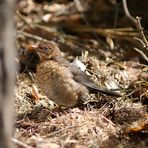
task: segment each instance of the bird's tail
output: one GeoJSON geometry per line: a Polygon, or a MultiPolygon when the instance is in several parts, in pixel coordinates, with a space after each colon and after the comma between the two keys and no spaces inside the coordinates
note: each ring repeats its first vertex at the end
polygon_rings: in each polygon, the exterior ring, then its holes
{"type": "Polygon", "coordinates": [[[108,96],[122,97],[122,95],[120,93],[109,90],[105,88],[101,88],[97,87],[98,88],[89,88],[90,93],[98,94],[97,93],[99,92],[103,94],[110,95],[108,96]]]}

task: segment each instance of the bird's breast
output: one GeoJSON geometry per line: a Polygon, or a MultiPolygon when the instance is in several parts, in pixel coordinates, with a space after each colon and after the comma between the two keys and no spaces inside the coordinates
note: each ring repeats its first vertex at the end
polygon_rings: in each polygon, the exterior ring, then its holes
{"type": "Polygon", "coordinates": [[[88,92],[87,88],[84,86],[75,81],[71,72],[70,69],[69,69],[60,63],[53,61],[46,61],[39,64],[38,63],[36,75],[37,82],[42,91],[52,100],[59,105],[69,106],[73,106],[77,102],[78,98],[82,96],[86,93],[88,92]]]}

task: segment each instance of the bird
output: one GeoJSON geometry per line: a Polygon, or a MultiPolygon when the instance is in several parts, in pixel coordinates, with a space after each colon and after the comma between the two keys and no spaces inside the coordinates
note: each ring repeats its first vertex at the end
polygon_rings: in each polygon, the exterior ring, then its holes
{"type": "Polygon", "coordinates": [[[85,72],[81,70],[75,65],[64,58],[60,49],[57,44],[53,41],[50,41],[48,44],[40,46],[36,49],[40,59],[40,61],[37,65],[36,72],[36,77],[37,83],[42,92],[50,99],[58,105],[61,106],[69,107],[74,106],[77,104],[78,100],[80,100],[86,97],[89,93],[96,94],[99,92],[108,95],[112,96],[116,96],[118,97],[122,95],[118,94],[120,93],[114,92],[105,88],[99,88],[93,81],[85,72]]]}
{"type": "Polygon", "coordinates": [[[35,72],[36,70],[36,64],[38,63],[39,59],[38,54],[36,52],[35,47],[31,47],[31,45],[26,45],[26,48],[24,47],[19,48],[18,51],[18,55],[16,59],[16,63],[17,62],[19,69],[18,67],[19,72],[35,72]]]}

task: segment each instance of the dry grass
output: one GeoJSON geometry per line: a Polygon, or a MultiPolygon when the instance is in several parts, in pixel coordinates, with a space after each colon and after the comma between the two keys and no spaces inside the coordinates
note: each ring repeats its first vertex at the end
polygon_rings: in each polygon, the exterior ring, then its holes
{"type": "MultiPolygon", "coordinates": [[[[17,3],[17,13],[15,17],[17,29],[17,44],[19,53],[24,49],[25,58],[20,54],[19,54],[18,59],[26,66],[24,70],[34,68],[38,59],[31,58],[32,52],[29,54],[29,46],[33,45],[34,46],[49,40],[56,40],[62,51],[64,56],[71,62],[77,55],[86,66],[87,73],[99,87],[103,86],[109,89],[116,89],[124,96],[119,98],[106,96],[101,94],[95,95],[90,94],[82,104],[72,108],[63,109],[55,108],[55,104],[48,99],[37,86],[40,96],[40,100],[36,100],[32,94],[32,85],[36,85],[36,83],[29,74],[29,72],[18,73],[16,82],[15,93],[15,111],[16,115],[13,141],[16,143],[17,147],[32,148],[30,147],[45,148],[107,148],[112,147],[121,148],[139,148],[148,146],[148,141],[146,138],[148,135],[148,118],[147,114],[148,84],[148,65],[140,64],[138,60],[136,62],[130,61],[116,62],[125,59],[138,59],[140,56],[134,53],[133,48],[137,46],[139,47],[137,42],[132,38],[139,37],[139,33],[129,26],[125,18],[121,18],[118,23],[121,28],[125,20],[124,26],[129,27],[127,28],[108,29],[106,30],[111,32],[105,32],[106,29],[97,29],[99,33],[93,27],[87,31],[87,25],[82,24],[83,20],[75,5],[74,1],[67,2],[63,4],[54,5],[54,0],[51,4],[45,3],[38,4],[31,0],[22,0],[17,3]],[[70,27],[73,22],[74,27],[70,27]],[[66,12],[63,11],[63,5],[66,12]],[[70,31],[74,34],[69,34],[70,31]],[[82,25],[84,27],[79,29],[82,25]]],[[[108,14],[106,12],[110,12],[111,5],[102,0],[103,7],[97,4],[94,8],[98,7],[107,8],[104,13],[100,12],[94,13],[105,21],[108,14]]],[[[110,22],[106,22],[100,20],[101,26],[110,26],[111,20],[110,22]]],[[[87,19],[94,19],[92,13],[86,15],[87,19]]],[[[86,11],[91,6],[86,5],[86,11]]],[[[92,10],[92,12],[100,9],[92,10]]],[[[108,13],[110,19],[111,14],[108,13]]]]}

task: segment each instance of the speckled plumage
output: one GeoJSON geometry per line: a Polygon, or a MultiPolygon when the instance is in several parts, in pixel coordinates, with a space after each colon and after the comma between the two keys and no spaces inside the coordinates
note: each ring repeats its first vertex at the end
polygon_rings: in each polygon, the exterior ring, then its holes
{"type": "Polygon", "coordinates": [[[38,65],[37,70],[36,76],[37,80],[39,86],[42,90],[47,96],[48,97],[56,103],[61,106],[71,106],[75,105],[79,97],[80,97],[88,93],[88,90],[83,85],[79,84],[74,80],[73,81],[73,76],[71,72],[66,68],[62,65],[54,61],[44,61],[44,62],[38,65]]]}
{"type": "Polygon", "coordinates": [[[85,73],[62,57],[61,52],[56,43],[52,42],[49,45],[38,48],[38,52],[40,57],[40,62],[37,66],[36,78],[39,86],[45,95],[50,99],[60,106],[74,106],[77,102],[78,99],[80,99],[86,95],[90,92],[92,93],[96,93],[100,92],[106,94],[114,96],[118,96],[118,94],[114,92],[104,89],[98,88],[98,87],[85,73]]]}

